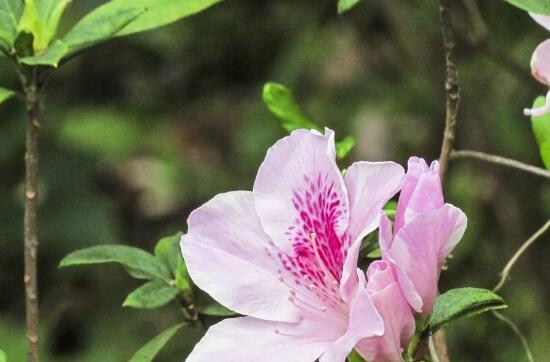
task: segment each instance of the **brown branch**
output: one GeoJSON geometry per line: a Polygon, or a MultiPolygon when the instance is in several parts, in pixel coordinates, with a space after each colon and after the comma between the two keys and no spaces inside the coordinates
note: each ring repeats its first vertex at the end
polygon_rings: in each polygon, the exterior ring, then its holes
{"type": "Polygon", "coordinates": [[[452,20],[450,12],[450,0],[440,0],[440,4],[439,8],[446,63],[446,79],[445,83],[446,95],[446,109],[445,126],[442,145],[439,159],[441,180],[444,179],[448,165],[448,162],[454,145],[456,124],[460,101],[460,89],[458,72],[455,57],[455,39],[452,27],[452,20]]]}
{"type": "Polygon", "coordinates": [[[501,289],[505,283],[509,276],[511,270],[517,261],[526,250],[539,238],[550,228],[550,218],[543,226],[532,235],[529,239],[525,241],[508,262],[503,269],[500,274],[501,278],[498,284],[494,287],[493,291],[497,291],[501,289]]]}
{"type": "Polygon", "coordinates": [[[482,152],[467,150],[462,150],[458,151],[452,151],[451,155],[451,159],[468,158],[477,159],[483,161],[513,168],[530,173],[547,178],[550,178],[550,171],[542,168],[527,164],[522,162],[507,158],[499,156],[488,154],[482,152]]]}
{"type": "MultiPolygon", "coordinates": [[[[440,167],[440,175],[443,182],[448,166],[449,160],[454,146],[456,126],[457,119],[460,101],[460,92],[459,77],[455,57],[455,38],[452,26],[452,18],[450,12],[450,0],[439,0],[439,10],[445,55],[446,65],[446,79],[445,83],[446,95],[446,109],[445,126],[442,145],[439,159],[440,167]]],[[[434,344],[440,362],[449,362],[449,358],[447,352],[447,345],[444,332],[441,329],[434,334],[434,344]]]]}
{"type": "Polygon", "coordinates": [[[26,299],[26,320],[28,344],[28,362],[39,362],[39,317],[37,271],[37,251],[38,247],[37,228],[38,189],[37,185],[38,163],[38,135],[40,126],[42,110],[42,103],[38,72],[36,68],[29,71],[28,77],[22,77],[26,98],[27,123],[26,128],[25,178],[24,247],[24,279],[26,299]]]}

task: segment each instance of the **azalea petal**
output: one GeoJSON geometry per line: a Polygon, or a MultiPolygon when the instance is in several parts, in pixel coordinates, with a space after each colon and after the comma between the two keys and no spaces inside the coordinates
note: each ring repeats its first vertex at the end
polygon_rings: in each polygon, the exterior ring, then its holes
{"type": "Polygon", "coordinates": [[[367,274],[369,279],[367,285],[367,289],[377,310],[384,322],[384,335],[380,336],[367,338],[362,340],[357,344],[356,349],[365,359],[371,362],[395,362],[402,361],[402,350],[413,337],[415,330],[415,322],[412,310],[404,297],[392,271],[392,267],[388,261],[375,261],[369,267],[367,274]]]}
{"type": "Polygon", "coordinates": [[[461,210],[449,204],[445,205],[439,209],[417,215],[413,220],[402,227],[397,233],[391,246],[391,262],[395,263],[399,281],[402,286],[404,294],[413,308],[417,309],[417,302],[413,293],[410,289],[411,283],[423,302],[422,309],[423,314],[429,313],[435,299],[440,269],[445,259],[459,241],[464,233],[466,226],[466,217],[461,210]]]}
{"type": "Polygon", "coordinates": [[[550,39],[547,40],[538,45],[533,54],[531,61],[531,67],[533,75],[537,80],[546,85],[550,87],[550,39]]]}
{"type": "Polygon", "coordinates": [[[548,30],[550,30],[550,16],[544,15],[542,15],[531,13],[528,14],[540,25],[544,27],[548,30]]]}
{"type": "Polygon", "coordinates": [[[397,276],[403,293],[406,299],[415,311],[421,313],[423,302],[414,285],[406,273],[400,268],[392,257],[391,247],[393,243],[393,233],[391,221],[384,213],[381,219],[379,231],[379,243],[383,260],[389,261],[394,272],[397,276]]]}
{"type": "Polygon", "coordinates": [[[324,273],[329,272],[331,279],[340,280],[343,261],[341,236],[347,228],[349,216],[347,191],[341,174],[336,164],[334,154],[334,133],[327,129],[324,136],[316,132],[301,130],[294,131],[291,135],[280,140],[268,150],[266,157],[259,170],[253,188],[257,211],[263,228],[277,246],[291,257],[297,256],[303,258],[300,262],[309,265],[319,264],[324,273]]]}
{"type": "Polygon", "coordinates": [[[444,203],[441,182],[439,174],[439,163],[435,160],[429,168],[424,159],[416,157],[411,157],[408,162],[408,168],[403,187],[399,199],[395,219],[395,233],[417,213],[428,211],[441,207],[444,203]]]}
{"type": "Polygon", "coordinates": [[[191,277],[196,284],[223,305],[239,313],[268,320],[287,321],[294,321],[298,319],[297,310],[288,300],[289,288],[278,280],[277,271],[281,266],[276,258],[269,252],[270,240],[263,231],[255,211],[253,196],[252,192],[238,191],[219,195],[191,213],[188,222],[188,233],[182,237],[181,247],[184,258],[191,277]]]}
{"type": "Polygon", "coordinates": [[[359,287],[354,299],[350,303],[349,321],[348,328],[345,334],[329,347],[319,360],[321,362],[344,362],[349,354],[357,343],[364,338],[375,336],[382,336],[384,333],[384,323],[373,303],[366,288],[365,275],[360,269],[355,269],[358,275],[359,287]]]}
{"type": "Polygon", "coordinates": [[[343,300],[349,300],[357,285],[356,271],[359,252],[363,237],[377,228],[380,220],[382,209],[389,199],[395,195],[403,182],[404,170],[401,166],[393,162],[356,162],[348,168],[345,177],[345,182],[348,190],[350,209],[350,220],[347,232],[348,240],[353,241],[347,251],[341,282],[341,292],[343,300]]]}
{"type": "Polygon", "coordinates": [[[273,322],[247,317],[240,318],[226,319],[210,328],[195,348],[185,362],[211,362],[215,361],[232,362],[314,362],[323,352],[332,341],[332,336],[322,335],[323,327],[304,323],[294,324],[273,322]]]}

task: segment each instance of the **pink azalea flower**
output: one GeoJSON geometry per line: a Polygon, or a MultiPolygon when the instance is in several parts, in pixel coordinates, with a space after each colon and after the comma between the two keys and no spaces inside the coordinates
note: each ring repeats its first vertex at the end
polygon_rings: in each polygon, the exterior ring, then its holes
{"type": "Polygon", "coordinates": [[[188,362],[222,361],[227,362],[312,362],[318,359],[323,362],[342,362],[357,343],[366,338],[385,335],[385,312],[375,296],[381,285],[369,292],[364,274],[357,269],[358,253],[363,236],[378,228],[382,207],[400,188],[404,175],[403,167],[391,162],[372,163],[360,162],[351,165],[343,178],[335,162],[334,133],[327,129],[323,135],[315,131],[297,130],[270,148],[258,172],[252,192],[240,191],[220,194],[193,212],[188,219],[188,234],[182,237],[181,248],[190,274],[195,283],[222,304],[246,317],[227,319],[210,328],[188,358],[188,362]]]}
{"type": "MultiPolygon", "coordinates": [[[[545,85],[550,87],[550,39],[547,39],[538,46],[533,54],[531,61],[531,67],[533,76],[540,82],[545,85]]],[[[532,109],[525,109],[524,114],[528,116],[541,116],[550,112],[550,90],[546,97],[546,101],[544,106],[532,109]]],[[[531,16],[535,21],[548,30],[550,30],[550,16],[541,15],[530,13],[531,16]]]]}
{"type": "Polygon", "coordinates": [[[391,221],[383,215],[380,225],[379,237],[383,260],[389,261],[393,266],[403,293],[412,308],[425,317],[430,313],[437,293],[437,286],[441,268],[446,258],[460,240],[466,228],[466,217],[461,210],[449,204],[444,204],[439,171],[439,164],[435,160],[429,168],[423,159],[412,157],[409,161],[405,182],[399,198],[396,216],[395,226],[392,231],[391,221]]]}
{"type": "Polygon", "coordinates": [[[393,269],[388,261],[380,260],[372,263],[369,267],[367,273],[368,280],[366,288],[369,295],[373,303],[384,322],[385,331],[383,336],[376,336],[363,339],[356,345],[356,349],[360,355],[368,361],[373,362],[385,362],[402,361],[402,355],[403,351],[414,335],[415,331],[415,320],[411,309],[402,292],[393,269]]]}

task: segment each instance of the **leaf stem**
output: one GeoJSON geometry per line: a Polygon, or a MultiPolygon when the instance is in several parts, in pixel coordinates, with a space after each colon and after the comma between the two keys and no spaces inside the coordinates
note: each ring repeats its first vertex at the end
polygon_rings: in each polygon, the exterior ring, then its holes
{"type": "Polygon", "coordinates": [[[451,159],[470,158],[513,168],[530,173],[550,179],[550,171],[536,166],[531,165],[515,160],[499,156],[476,151],[466,150],[458,150],[460,151],[453,150],[451,153],[451,159]]]}
{"type": "Polygon", "coordinates": [[[517,261],[526,250],[540,237],[550,228],[550,218],[545,224],[532,235],[529,239],[525,241],[508,262],[503,269],[500,274],[501,278],[499,282],[493,289],[494,292],[500,290],[504,285],[509,276],[510,272],[517,261]]]}

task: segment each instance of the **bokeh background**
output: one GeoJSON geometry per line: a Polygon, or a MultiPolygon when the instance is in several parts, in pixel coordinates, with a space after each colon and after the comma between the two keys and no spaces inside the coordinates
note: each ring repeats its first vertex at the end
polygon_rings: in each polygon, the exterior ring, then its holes
{"type": "MultiPolygon", "coordinates": [[[[117,266],[106,265],[59,270],[56,265],[64,255],[77,249],[100,244],[120,243],[152,250],[157,238],[185,229],[189,212],[219,192],[250,188],[267,148],[285,133],[261,101],[262,84],[272,79],[291,87],[310,118],[335,130],[340,137],[352,134],[359,144],[341,164],[344,168],[354,160],[393,160],[405,164],[410,154],[432,159],[438,158],[444,115],[444,60],[439,29],[437,0],[368,0],[344,16],[336,16],[336,0],[228,0],[198,15],[162,29],[109,42],[66,64],[49,83],[47,115],[41,134],[41,190],[39,278],[44,361],[124,361],[161,330],[181,320],[176,305],[153,312],[121,308],[122,300],[140,284],[117,266]]],[[[528,119],[520,111],[546,90],[531,79],[528,66],[532,49],[549,35],[524,13],[500,1],[454,1],[453,14],[458,38],[457,53],[463,93],[456,147],[490,152],[542,166],[528,119]]],[[[498,272],[520,244],[546,221],[550,212],[550,185],[543,178],[470,160],[453,160],[446,183],[446,197],[469,215],[469,228],[442,277],[441,289],[468,286],[492,288],[498,280],[498,272]]],[[[25,360],[22,224],[24,109],[18,101],[0,105],[0,346],[13,362],[25,360]]],[[[510,308],[504,312],[524,331],[537,361],[546,361],[550,352],[549,272],[550,240],[546,235],[523,256],[502,292],[510,308]]],[[[451,325],[447,330],[451,356],[456,361],[526,361],[520,342],[507,326],[489,314],[451,325]]],[[[190,327],[183,329],[159,356],[157,361],[181,361],[201,335],[190,327]]],[[[102,1],[75,1],[67,13],[65,29],[102,1]]],[[[18,85],[8,60],[0,57],[0,84],[14,88],[18,85]]]]}

